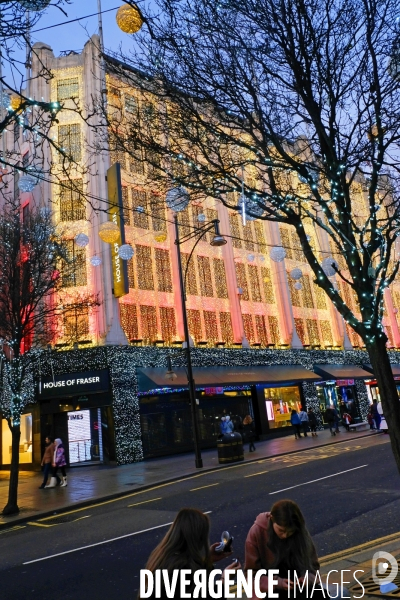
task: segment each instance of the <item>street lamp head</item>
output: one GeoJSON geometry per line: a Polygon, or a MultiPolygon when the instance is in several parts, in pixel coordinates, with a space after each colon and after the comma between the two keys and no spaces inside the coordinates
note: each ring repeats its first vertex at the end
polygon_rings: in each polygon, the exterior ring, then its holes
{"type": "Polygon", "coordinates": [[[219,220],[215,220],[214,223],[215,233],[213,238],[210,243],[211,246],[217,247],[225,245],[228,241],[220,234],[219,227],[219,220]]]}

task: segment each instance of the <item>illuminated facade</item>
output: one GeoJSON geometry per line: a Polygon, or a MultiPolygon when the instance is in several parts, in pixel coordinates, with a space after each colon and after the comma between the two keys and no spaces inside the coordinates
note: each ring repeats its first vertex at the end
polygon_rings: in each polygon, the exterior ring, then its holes
{"type": "MultiPolygon", "coordinates": [[[[76,266],[75,273],[64,280],[59,300],[66,306],[66,315],[53,343],[55,350],[88,349],[88,359],[68,361],[68,352],[57,354],[58,373],[111,370],[111,378],[101,389],[105,402],[88,399],[79,389],[74,396],[54,401],[53,413],[41,411],[41,434],[60,432],[58,413],[67,413],[69,429],[75,432],[75,415],[87,401],[86,437],[96,430],[96,442],[69,448],[76,463],[80,452],[100,461],[101,452],[94,454],[93,447],[103,448],[97,423],[114,423],[116,444],[108,455],[122,463],[170,452],[187,450],[192,445],[187,413],[187,395],[183,388],[173,391],[174,414],[159,408],[163,392],[147,388],[153,394],[139,398],[135,368],[164,367],[170,347],[178,365],[184,360],[176,354],[184,339],[177,256],[172,212],[165,206],[165,191],[151,187],[147,163],[136,163],[122,152],[93,151],[96,141],[94,130],[73,111],[63,110],[54,131],[55,138],[76,163],[69,175],[74,181],[74,190],[41,182],[32,193],[38,203],[51,206],[57,224],[68,245],[69,255],[76,266]],[[115,161],[121,163],[123,211],[126,241],[136,251],[128,263],[129,293],[119,298],[114,297],[110,245],[100,240],[99,227],[108,219],[107,170],[115,161]],[[82,290],[99,295],[100,306],[75,314],[68,312],[68,299],[82,290]],[[116,356],[132,379],[132,390],[128,390],[121,371],[115,379],[111,362],[116,356]],[[90,238],[87,246],[78,246],[76,236],[81,233],[90,238]],[[122,358],[120,346],[132,346],[122,358]],[[163,441],[167,431],[174,442],[163,441]],[[113,416],[109,405],[113,397],[113,416]]],[[[228,243],[222,247],[211,247],[209,233],[198,243],[188,263],[195,241],[191,240],[181,245],[182,261],[185,272],[189,329],[198,367],[269,365],[296,365],[312,371],[314,363],[345,363],[361,366],[368,356],[351,352],[362,347],[358,336],[348,328],[324,292],[313,283],[314,277],[294,233],[288,227],[260,220],[243,223],[239,214],[224,207],[221,202],[206,197],[200,202],[192,202],[179,215],[181,233],[217,218],[228,243]],[[284,246],[287,256],[281,263],[271,259],[270,250],[277,246],[284,246]],[[301,269],[300,281],[291,276],[292,269],[301,269]],[[204,348],[204,366],[200,351],[204,348]]],[[[207,408],[200,408],[204,439],[211,446],[219,432],[217,422],[225,412],[253,413],[259,435],[289,427],[289,411],[305,403],[314,406],[322,423],[324,409],[329,403],[352,402],[358,396],[358,417],[366,417],[368,388],[358,380],[367,379],[367,373],[345,377],[321,376],[319,384],[307,382],[294,372],[261,387],[250,380],[239,385],[204,386],[200,393],[207,408]]],[[[97,37],[93,37],[80,54],[72,53],[56,58],[48,45],[35,43],[29,95],[88,111],[93,98],[99,98],[102,78],[98,58],[97,37]],[[55,75],[50,84],[35,76],[40,59],[55,75]]],[[[107,103],[126,117],[134,110],[148,110],[148,105],[133,89],[107,75],[107,103]]],[[[384,324],[391,348],[400,348],[400,333],[397,316],[400,305],[400,281],[386,291],[384,324]]],[[[321,257],[332,256],[340,263],[339,250],[330,247],[325,233],[306,221],[303,226],[321,257]]],[[[348,285],[341,289],[350,307],[357,311],[356,301],[348,285]]],[[[30,150],[28,142],[21,142],[22,159],[30,150]]],[[[33,196],[23,192],[20,203],[25,206],[33,196]]],[[[57,170],[58,155],[47,156],[57,170]]],[[[7,143],[14,144],[15,132],[8,132],[7,143]]],[[[363,200],[360,192],[360,216],[363,211],[363,200]]],[[[3,439],[3,456],[9,443],[3,439]]]]}

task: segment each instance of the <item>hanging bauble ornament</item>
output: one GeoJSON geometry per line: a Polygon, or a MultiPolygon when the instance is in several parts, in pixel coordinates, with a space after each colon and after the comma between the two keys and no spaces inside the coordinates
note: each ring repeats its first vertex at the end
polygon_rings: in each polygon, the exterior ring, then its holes
{"type": "Polygon", "coordinates": [[[134,210],[139,213],[143,213],[144,212],[144,208],[141,206],[139,206],[134,209],[134,210]]]}
{"type": "Polygon", "coordinates": [[[188,206],[190,199],[188,192],[182,187],[178,187],[171,189],[167,192],[166,197],[166,202],[168,207],[175,212],[180,212],[184,210],[188,206]]]}
{"type": "Polygon", "coordinates": [[[198,222],[205,222],[206,218],[206,215],[202,213],[200,214],[198,214],[197,218],[198,222]]]}
{"type": "Polygon", "coordinates": [[[3,92],[2,96],[0,98],[0,108],[4,108],[5,109],[9,108],[10,104],[10,97],[7,93],[3,92]]]}
{"type": "Polygon", "coordinates": [[[294,268],[290,273],[290,277],[294,280],[300,280],[303,275],[303,274],[300,268],[294,268]]]}
{"type": "Polygon", "coordinates": [[[301,290],[302,288],[302,284],[300,282],[296,282],[295,284],[294,282],[294,288],[297,290],[301,290]]]}
{"type": "Polygon", "coordinates": [[[164,232],[160,233],[157,233],[154,237],[155,241],[159,243],[162,243],[166,241],[167,239],[167,234],[164,232]]]}
{"type": "Polygon", "coordinates": [[[260,261],[263,262],[265,261],[265,257],[262,255],[260,255],[259,258],[260,261]]]}
{"type": "Polygon", "coordinates": [[[324,272],[327,277],[331,277],[335,275],[337,271],[335,270],[338,269],[338,264],[333,258],[329,257],[323,260],[321,264],[322,268],[324,272]]]}
{"type": "Polygon", "coordinates": [[[243,213],[243,203],[246,215],[246,219],[249,221],[253,221],[261,217],[264,212],[264,208],[257,203],[257,202],[252,199],[246,197],[245,195],[241,194],[238,200],[238,208],[241,213],[243,213]]]}
{"type": "Polygon", "coordinates": [[[286,250],[282,247],[273,247],[270,252],[270,258],[275,262],[281,262],[285,259],[286,255],[286,250]]]}
{"type": "Polygon", "coordinates": [[[131,34],[138,32],[141,28],[143,24],[143,20],[141,14],[139,10],[136,6],[132,6],[125,4],[119,8],[116,14],[116,21],[118,26],[122,31],[126,33],[131,34]]]}
{"type": "Polygon", "coordinates": [[[106,221],[100,225],[99,230],[99,236],[102,241],[106,243],[113,243],[117,241],[120,235],[120,230],[116,223],[110,221],[106,221]]]}
{"type": "Polygon", "coordinates": [[[248,257],[249,262],[253,262],[255,259],[255,258],[254,254],[248,254],[247,259],[248,257]]]}
{"type": "Polygon", "coordinates": [[[75,242],[77,246],[81,247],[85,247],[87,246],[89,242],[89,238],[86,234],[82,233],[79,233],[75,238],[75,242]]]}
{"type": "Polygon", "coordinates": [[[90,263],[93,264],[91,265],[96,267],[101,265],[102,264],[102,260],[100,256],[94,255],[92,258],[91,256],[90,263]]]}
{"type": "Polygon", "coordinates": [[[35,187],[37,183],[37,178],[31,175],[27,174],[22,174],[24,175],[21,175],[18,181],[18,189],[22,192],[32,192],[35,187]]]}
{"type": "Polygon", "coordinates": [[[311,240],[311,236],[307,234],[306,237],[307,241],[310,242],[311,240]]]}
{"type": "Polygon", "coordinates": [[[44,10],[50,3],[50,0],[19,0],[19,3],[27,10],[37,12],[44,10]]]}
{"type": "Polygon", "coordinates": [[[270,277],[265,277],[264,280],[265,283],[270,283],[271,279],[270,281],[270,277]]]}
{"type": "Polygon", "coordinates": [[[119,257],[123,260],[130,260],[134,255],[134,251],[130,244],[124,244],[119,247],[118,252],[119,257]]]}
{"type": "Polygon", "coordinates": [[[22,98],[20,96],[16,95],[12,95],[9,101],[9,106],[11,106],[11,109],[14,111],[18,110],[22,102],[22,98]]]}

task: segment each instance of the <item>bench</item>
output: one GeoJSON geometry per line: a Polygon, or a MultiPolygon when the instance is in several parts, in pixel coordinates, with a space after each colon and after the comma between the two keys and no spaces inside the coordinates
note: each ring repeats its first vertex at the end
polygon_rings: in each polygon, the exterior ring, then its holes
{"type": "Polygon", "coordinates": [[[361,431],[365,430],[370,429],[370,426],[368,422],[362,422],[358,423],[354,423],[349,425],[349,430],[357,431],[361,431]]]}

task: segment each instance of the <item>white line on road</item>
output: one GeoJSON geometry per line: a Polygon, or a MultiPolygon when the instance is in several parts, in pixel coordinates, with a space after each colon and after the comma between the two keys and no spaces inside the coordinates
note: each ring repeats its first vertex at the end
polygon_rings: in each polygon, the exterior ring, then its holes
{"type": "MultiPolygon", "coordinates": [[[[79,551],[94,547],[115,541],[134,536],[147,532],[152,531],[159,528],[166,527],[172,524],[171,522],[165,524],[159,525],[154,527],[124,535],[114,538],[89,545],[73,549],[52,555],[29,561],[23,563],[23,565],[26,565],[46,560],[60,556],[79,551]]],[[[204,511],[204,514],[209,514],[213,511],[204,511]]]]}
{"type": "Polygon", "coordinates": [[[273,495],[282,492],[302,486],[317,482],[325,479],[349,472],[369,466],[367,465],[363,465],[358,467],[357,467],[344,471],[343,471],[330,475],[320,478],[306,482],[289,487],[273,492],[269,493],[269,495],[273,495]]]}

